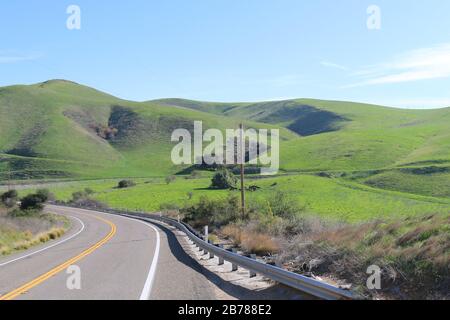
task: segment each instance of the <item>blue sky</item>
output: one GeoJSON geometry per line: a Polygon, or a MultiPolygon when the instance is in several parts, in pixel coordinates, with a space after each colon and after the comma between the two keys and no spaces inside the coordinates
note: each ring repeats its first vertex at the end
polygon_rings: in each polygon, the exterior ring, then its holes
{"type": "Polygon", "coordinates": [[[422,108],[450,106],[450,0],[412,1],[408,0],[310,0],[184,0],[151,1],[146,0],[112,1],[101,0],[41,1],[16,0],[1,2],[0,7],[0,86],[15,84],[28,84],[56,78],[64,78],[91,86],[123,98],[140,101],[168,97],[177,97],[214,101],[253,101],[295,98],[311,98],[361,101],[401,107],[422,108]],[[81,8],[81,30],[66,29],[67,7],[74,4],[81,8]],[[367,26],[367,8],[374,4],[381,8],[381,30],[369,30],[367,26]]]}

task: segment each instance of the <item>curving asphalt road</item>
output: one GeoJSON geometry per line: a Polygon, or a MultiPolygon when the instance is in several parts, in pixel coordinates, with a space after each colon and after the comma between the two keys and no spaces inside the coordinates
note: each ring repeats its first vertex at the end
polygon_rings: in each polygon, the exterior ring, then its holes
{"type": "Polygon", "coordinates": [[[48,206],[47,211],[67,216],[72,220],[72,229],[62,238],[26,252],[0,259],[0,300],[24,299],[33,300],[146,300],[216,299],[217,288],[198,270],[190,265],[177,254],[173,240],[163,226],[153,225],[136,220],[87,210],[48,206]],[[77,278],[79,273],[81,288],[76,288],[77,278]]]}

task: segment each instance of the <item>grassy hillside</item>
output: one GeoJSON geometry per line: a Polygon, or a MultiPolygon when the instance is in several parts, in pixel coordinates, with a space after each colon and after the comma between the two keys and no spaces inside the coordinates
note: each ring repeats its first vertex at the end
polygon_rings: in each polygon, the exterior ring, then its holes
{"type": "Polygon", "coordinates": [[[444,198],[450,198],[450,168],[434,166],[435,167],[415,168],[406,168],[381,172],[361,178],[357,178],[356,181],[372,187],[390,190],[396,190],[409,193],[444,198]]]}
{"type": "MultiPolygon", "coordinates": [[[[272,102],[250,103],[219,103],[174,99],[159,100],[142,103],[126,101],[72,82],[61,80],[55,80],[29,86],[16,86],[0,88],[0,180],[6,180],[10,171],[13,179],[31,179],[65,178],[70,179],[136,177],[160,177],[180,172],[183,168],[173,166],[170,160],[170,153],[174,144],[169,141],[173,130],[179,128],[192,129],[194,120],[203,120],[205,128],[235,128],[243,120],[248,128],[282,128],[281,153],[281,169],[286,172],[365,172],[366,179],[375,170],[390,170],[413,167],[424,168],[436,166],[445,168],[450,167],[450,109],[428,110],[407,110],[347,102],[304,99],[272,102]]],[[[396,189],[395,185],[404,177],[397,174],[388,178],[380,176],[367,181],[368,185],[396,189]],[[382,183],[376,183],[376,179],[382,179],[382,183]]],[[[428,195],[443,194],[424,191],[428,195]]],[[[448,177],[444,175],[441,180],[446,181],[448,177]]]]}
{"type": "Polygon", "coordinates": [[[213,114],[222,114],[230,117],[241,118],[284,127],[298,134],[296,139],[283,142],[281,158],[282,169],[289,171],[369,170],[415,164],[425,166],[437,163],[450,165],[450,128],[448,124],[450,117],[450,109],[430,110],[405,110],[358,103],[304,99],[272,102],[237,104],[209,103],[175,99],[169,99],[162,102],[169,105],[199,110],[213,114]]]}
{"type": "MultiPolygon", "coordinates": [[[[170,142],[171,133],[178,128],[192,129],[194,120],[203,120],[205,128],[237,128],[239,120],[183,108],[171,108],[155,103],[139,103],[122,100],[76,83],[60,80],[54,80],[34,85],[6,87],[0,89],[0,179],[6,179],[9,169],[13,179],[79,178],[106,177],[161,176],[177,172],[180,168],[175,168],[170,161],[171,148],[175,145],[170,142]]],[[[293,133],[283,130],[284,139],[296,137],[293,133]]],[[[261,125],[247,120],[248,127],[257,127],[261,125]]]]}

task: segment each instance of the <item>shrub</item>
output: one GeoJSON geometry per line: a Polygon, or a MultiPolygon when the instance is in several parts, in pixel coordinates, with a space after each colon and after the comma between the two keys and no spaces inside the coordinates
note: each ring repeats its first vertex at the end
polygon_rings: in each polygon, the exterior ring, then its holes
{"type": "Polygon", "coordinates": [[[298,214],[304,210],[304,209],[300,207],[298,201],[285,192],[281,191],[277,191],[273,196],[269,198],[268,203],[268,209],[270,213],[278,217],[285,219],[291,219],[295,218],[298,214]]]}
{"type": "Polygon", "coordinates": [[[202,177],[202,176],[201,172],[195,170],[191,173],[190,178],[193,179],[197,179],[202,177]]]}
{"type": "Polygon", "coordinates": [[[22,210],[39,210],[39,211],[43,209],[45,201],[43,201],[43,197],[41,193],[41,195],[35,194],[30,194],[21,199],[21,203],[20,208],[22,210]]]}
{"type": "Polygon", "coordinates": [[[175,219],[179,219],[178,218],[180,214],[180,208],[178,205],[171,203],[164,203],[160,205],[160,211],[163,212],[165,216],[170,217],[175,219]]]}
{"type": "Polygon", "coordinates": [[[8,213],[8,217],[12,218],[31,217],[35,215],[36,213],[40,213],[39,212],[38,210],[32,210],[32,209],[24,211],[19,208],[17,208],[8,213]]]}
{"type": "Polygon", "coordinates": [[[253,230],[250,226],[245,227],[241,227],[235,224],[231,224],[226,226],[221,230],[221,234],[232,240],[235,245],[241,246],[242,249],[247,252],[256,254],[265,255],[273,254],[279,251],[279,247],[277,243],[270,235],[253,230]]]}
{"type": "Polygon", "coordinates": [[[197,204],[185,206],[181,211],[185,217],[185,221],[192,224],[195,227],[202,227],[206,225],[213,227],[220,227],[239,220],[240,216],[240,202],[238,196],[229,195],[226,199],[218,200],[212,200],[203,195],[197,204]]]}
{"type": "Polygon", "coordinates": [[[223,235],[228,238],[229,238],[233,241],[235,245],[241,245],[242,241],[242,229],[238,226],[234,224],[230,224],[222,228],[221,233],[223,235]]]}
{"type": "Polygon", "coordinates": [[[89,196],[90,195],[94,194],[95,193],[94,190],[93,190],[89,188],[85,188],[84,190],[85,194],[89,196]]]}
{"type": "Polygon", "coordinates": [[[81,198],[76,201],[74,201],[71,203],[78,207],[84,208],[97,210],[101,210],[108,209],[108,206],[105,204],[99,201],[93,199],[87,198],[81,198]]]}
{"type": "Polygon", "coordinates": [[[278,252],[280,248],[273,238],[266,234],[262,233],[247,231],[243,233],[241,241],[241,246],[246,252],[261,255],[270,255],[278,252]]]}
{"type": "Polygon", "coordinates": [[[123,180],[118,183],[118,188],[121,189],[128,188],[136,186],[136,183],[134,181],[130,180],[123,180]]]}
{"type": "Polygon", "coordinates": [[[232,172],[225,168],[222,169],[213,176],[211,187],[213,189],[218,189],[222,190],[227,189],[235,189],[237,184],[238,180],[232,172]]]}
{"type": "Polygon", "coordinates": [[[168,185],[176,181],[176,177],[174,176],[170,176],[166,177],[165,181],[167,184],[168,185]]]}
{"type": "Polygon", "coordinates": [[[1,203],[8,208],[10,208],[14,207],[16,203],[18,198],[18,194],[16,190],[11,190],[4,193],[0,196],[1,203]]]}
{"type": "Polygon", "coordinates": [[[43,204],[49,200],[52,200],[50,199],[54,197],[53,196],[49,191],[48,189],[40,189],[36,191],[36,196],[40,198],[43,204]]]}
{"type": "Polygon", "coordinates": [[[72,201],[75,202],[80,201],[78,200],[86,199],[88,195],[87,194],[86,192],[82,191],[77,191],[72,194],[72,201]]]}

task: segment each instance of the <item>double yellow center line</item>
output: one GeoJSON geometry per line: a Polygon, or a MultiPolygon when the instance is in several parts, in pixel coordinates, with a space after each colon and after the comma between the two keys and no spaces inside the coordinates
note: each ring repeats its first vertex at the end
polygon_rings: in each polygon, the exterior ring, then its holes
{"type": "Polygon", "coordinates": [[[0,300],[12,300],[23,294],[64,270],[92,253],[101,247],[114,237],[117,231],[116,225],[110,221],[99,217],[93,216],[95,218],[109,225],[111,229],[108,235],[100,241],[91,247],[81,253],[75,257],[67,261],[35,279],[12,291],[2,296],[0,296],[0,300]]]}

